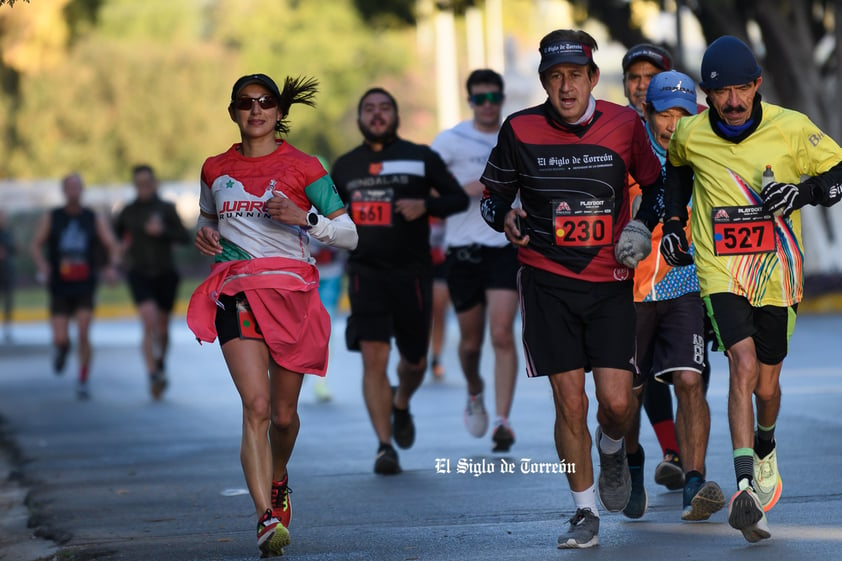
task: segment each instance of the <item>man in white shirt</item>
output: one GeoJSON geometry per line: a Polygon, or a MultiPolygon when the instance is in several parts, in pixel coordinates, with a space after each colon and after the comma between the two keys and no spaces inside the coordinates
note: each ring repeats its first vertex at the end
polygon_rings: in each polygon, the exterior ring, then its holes
{"type": "Polygon", "coordinates": [[[496,413],[492,435],[495,452],[507,452],[514,442],[514,434],[508,422],[514,393],[517,356],[514,344],[513,324],[518,305],[517,288],[517,271],[519,267],[516,250],[506,239],[505,235],[488,227],[480,213],[480,199],[485,186],[479,181],[490,153],[496,143],[501,121],[501,111],[504,98],[502,76],[491,69],[478,69],[471,73],[466,82],[469,103],[473,111],[473,118],[441,132],[430,145],[441,156],[471,200],[467,211],[449,216],[446,221],[445,244],[447,254],[448,286],[460,329],[459,358],[467,383],[469,394],[464,419],[468,431],[477,438],[483,437],[488,429],[489,418],[484,405],[485,384],[479,371],[480,355],[487,322],[494,354],[495,408],[496,413]]]}

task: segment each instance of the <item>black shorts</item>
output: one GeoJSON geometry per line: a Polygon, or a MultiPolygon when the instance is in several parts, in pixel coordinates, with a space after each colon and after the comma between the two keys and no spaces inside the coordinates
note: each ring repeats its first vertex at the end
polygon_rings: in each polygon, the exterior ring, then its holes
{"type": "Polygon", "coordinates": [[[263,340],[263,336],[259,326],[254,318],[244,293],[241,292],[233,295],[219,295],[219,301],[225,308],[217,307],[215,325],[220,346],[233,339],[248,339],[263,340]]]}
{"type": "Polygon", "coordinates": [[[149,300],[153,300],[159,309],[166,312],[171,312],[174,306],[179,280],[179,274],[175,271],[169,271],[154,275],[150,275],[139,271],[129,271],[127,277],[128,283],[133,300],[136,305],[149,300]]]}
{"type": "Polygon", "coordinates": [[[651,377],[666,383],[672,383],[672,373],[676,371],[695,371],[701,374],[704,368],[705,353],[704,326],[704,309],[698,291],[672,299],[660,301],[636,303],[637,321],[636,331],[637,337],[637,351],[636,360],[640,373],[645,380],[651,377]]]}
{"type": "Polygon", "coordinates": [[[562,277],[533,267],[523,266],[519,269],[518,282],[522,315],[524,350],[528,377],[542,376],[579,369],[610,368],[627,370],[631,373],[635,372],[635,310],[633,298],[633,281],[597,283],[562,277]]]}
{"type": "Polygon", "coordinates": [[[432,277],[430,273],[411,271],[359,271],[349,272],[348,285],[350,312],[346,329],[346,342],[348,350],[359,351],[361,341],[372,341],[389,342],[393,336],[398,350],[406,361],[418,364],[428,353],[432,313],[432,277]]]}
{"type": "Polygon", "coordinates": [[[743,339],[753,337],[757,359],[763,364],[774,365],[783,361],[787,354],[788,343],[794,329],[798,304],[789,307],[777,306],[753,307],[745,297],[729,293],[715,293],[704,297],[707,312],[711,319],[716,336],[713,349],[719,351],[726,350],[743,339]]]}
{"type": "Polygon", "coordinates": [[[94,299],[95,289],[69,293],[51,292],[49,296],[49,308],[51,316],[73,316],[79,309],[94,310],[94,299]]]}
{"type": "Polygon", "coordinates": [[[486,303],[485,296],[486,290],[495,289],[517,290],[517,273],[519,265],[517,258],[517,250],[514,246],[492,247],[475,244],[468,246],[449,247],[447,251],[448,286],[452,303],[457,313],[466,311],[478,305],[486,303]]]}

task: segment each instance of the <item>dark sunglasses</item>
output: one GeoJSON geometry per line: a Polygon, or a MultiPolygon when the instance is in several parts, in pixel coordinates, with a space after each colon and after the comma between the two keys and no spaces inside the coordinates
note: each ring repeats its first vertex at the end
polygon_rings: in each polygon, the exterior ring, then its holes
{"type": "Polygon", "coordinates": [[[473,104],[479,106],[483,105],[487,101],[495,105],[501,104],[503,99],[504,95],[500,92],[488,92],[486,93],[482,93],[470,95],[468,99],[473,104]]]}
{"type": "Polygon", "coordinates": [[[275,107],[279,104],[273,95],[263,95],[258,98],[244,97],[237,98],[233,103],[233,105],[237,110],[246,111],[252,110],[251,109],[255,100],[262,109],[270,109],[275,107]]]}

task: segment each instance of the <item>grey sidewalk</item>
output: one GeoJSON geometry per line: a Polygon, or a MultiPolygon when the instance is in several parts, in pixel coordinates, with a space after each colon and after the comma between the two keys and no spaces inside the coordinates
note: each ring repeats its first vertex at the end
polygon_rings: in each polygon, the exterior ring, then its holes
{"type": "MultiPolygon", "coordinates": [[[[305,383],[300,408],[302,427],[290,467],[293,509],[292,538],[286,557],[301,560],[555,560],[587,555],[588,559],[833,559],[842,541],[842,484],[839,409],[842,375],[836,351],[842,320],[839,316],[800,317],[783,376],[784,400],[778,431],[779,459],[784,482],[783,498],[770,514],[771,541],[751,546],[727,524],[724,510],[702,524],[680,522],[681,493],[663,491],[651,482],[659,451],[650,426],[644,422],[642,441],[649,459],[645,468],[650,510],[639,522],[603,512],[599,548],[586,552],[558,551],[554,543],[573,507],[564,475],[520,473],[520,465],[558,462],[552,442],[552,402],[547,380],[518,379],[512,422],[518,439],[506,459],[516,465],[515,474],[500,473],[501,457],[490,452],[490,436],[474,440],[461,425],[466,390],[456,360],[456,326],[450,323],[445,361],[447,373],[444,383],[426,382],[412,402],[418,437],[412,450],[398,450],[405,473],[384,479],[371,473],[377,444],[361,399],[361,358],[336,345],[329,375],[332,403],[316,403],[312,382],[305,383]],[[438,473],[436,460],[450,461],[451,473],[438,473]],[[455,473],[460,459],[477,473],[455,473]],[[478,473],[483,463],[494,468],[494,473],[478,473]]],[[[91,376],[92,400],[78,403],[73,392],[75,360],[62,378],[51,373],[46,324],[24,324],[15,331],[19,345],[0,348],[0,410],[23,456],[22,475],[9,482],[7,472],[0,469],[0,559],[31,561],[54,558],[65,560],[233,560],[257,558],[254,531],[256,517],[239,466],[240,406],[216,345],[196,345],[180,318],[176,318],[170,369],[173,387],[161,404],[148,400],[136,342],[140,330],[133,320],[98,321],[94,328],[96,360],[91,376]],[[35,524],[11,540],[7,528],[31,516],[35,524]],[[50,541],[29,538],[34,532],[68,540],[57,548],[50,541]],[[28,486],[30,513],[19,505],[24,495],[28,486]]],[[[730,497],[734,486],[726,413],[727,374],[724,358],[717,354],[709,397],[713,416],[708,471],[730,497]]],[[[492,407],[491,358],[487,350],[483,367],[488,384],[486,406],[492,407]]],[[[337,341],[342,342],[342,318],[335,323],[337,341]]]]}

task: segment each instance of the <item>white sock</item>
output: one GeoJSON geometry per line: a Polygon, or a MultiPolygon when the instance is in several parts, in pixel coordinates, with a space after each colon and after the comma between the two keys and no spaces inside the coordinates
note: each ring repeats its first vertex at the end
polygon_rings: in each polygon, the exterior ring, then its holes
{"type": "Polygon", "coordinates": [[[623,442],[623,436],[618,440],[614,440],[602,432],[600,441],[597,444],[599,450],[606,454],[613,454],[618,452],[622,448],[623,442]]]}
{"type": "Polygon", "coordinates": [[[570,490],[577,509],[584,508],[590,509],[593,514],[599,518],[599,514],[596,503],[595,488],[593,484],[587,489],[579,492],[570,490]]]}

